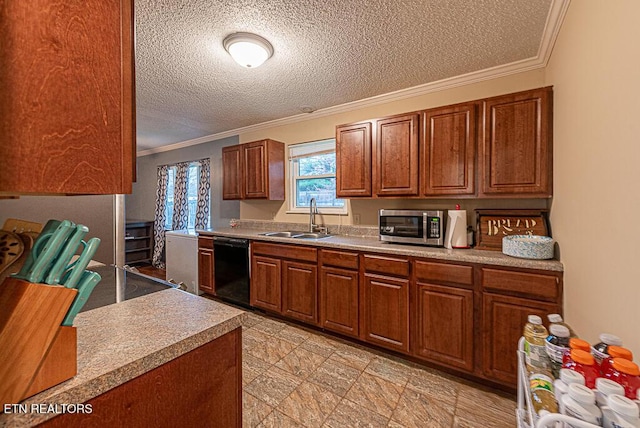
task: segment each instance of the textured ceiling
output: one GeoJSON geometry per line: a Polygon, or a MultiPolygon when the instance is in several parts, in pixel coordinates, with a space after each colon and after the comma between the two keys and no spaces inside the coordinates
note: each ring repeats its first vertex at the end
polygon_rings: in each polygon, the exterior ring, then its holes
{"type": "Polygon", "coordinates": [[[136,66],[138,151],[144,150],[299,114],[304,105],[317,110],[538,56],[551,0],[175,0],[135,0],[136,20],[136,66]],[[274,48],[274,56],[259,68],[247,69],[236,64],[222,47],[222,40],[232,32],[253,32],[269,40],[274,48]]]}

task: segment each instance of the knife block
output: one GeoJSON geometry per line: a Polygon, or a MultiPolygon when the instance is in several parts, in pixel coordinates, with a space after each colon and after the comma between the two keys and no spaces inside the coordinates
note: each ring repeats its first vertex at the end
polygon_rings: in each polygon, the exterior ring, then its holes
{"type": "Polygon", "coordinates": [[[61,323],[77,294],[77,290],[64,287],[33,283],[13,278],[7,278],[0,286],[0,359],[0,405],[17,403],[30,396],[75,376],[77,372],[77,359],[76,355],[77,339],[75,327],[62,327],[61,323]]]}

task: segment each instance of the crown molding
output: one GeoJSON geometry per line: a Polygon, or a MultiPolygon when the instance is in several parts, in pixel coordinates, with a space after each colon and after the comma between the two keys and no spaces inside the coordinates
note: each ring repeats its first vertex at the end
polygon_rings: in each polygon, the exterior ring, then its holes
{"type": "Polygon", "coordinates": [[[543,33],[538,54],[534,57],[469,73],[400,90],[314,111],[313,113],[304,113],[205,136],[160,147],[143,150],[137,153],[137,157],[178,149],[242,134],[305,121],[377,105],[419,96],[435,92],[467,85],[546,67],[549,60],[563,21],[571,0],[552,0],[549,12],[543,33]]]}

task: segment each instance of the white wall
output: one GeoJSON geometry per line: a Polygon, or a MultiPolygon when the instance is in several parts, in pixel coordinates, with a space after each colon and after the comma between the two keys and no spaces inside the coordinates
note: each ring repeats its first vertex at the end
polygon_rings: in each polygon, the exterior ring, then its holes
{"type": "Polygon", "coordinates": [[[570,6],[546,71],[546,84],[554,86],[554,196],[551,213],[551,223],[561,250],[561,259],[565,267],[565,313],[567,321],[588,341],[595,342],[600,332],[609,332],[619,335],[640,361],[640,231],[636,218],[640,210],[640,57],[640,2],[633,0],[573,0],[570,6]]]}

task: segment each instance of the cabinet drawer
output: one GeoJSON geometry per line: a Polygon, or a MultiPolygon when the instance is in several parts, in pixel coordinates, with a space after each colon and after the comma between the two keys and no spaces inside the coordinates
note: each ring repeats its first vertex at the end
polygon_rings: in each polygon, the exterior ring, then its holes
{"type": "Polygon", "coordinates": [[[294,245],[285,245],[257,242],[252,242],[252,250],[254,254],[261,254],[273,256],[277,256],[278,258],[282,258],[306,261],[317,262],[317,248],[305,247],[294,245]]]}
{"type": "Polygon", "coordinates": [[[365,271],[370,272],[375,272],[389,275],[405,277],[409,277],[409,261],[405,259],[393,258],[381,256],[369,255],[364,255],[363,260],[365,271]]]}
{"type": "Polygon", "coordinates": [[[198,247],[201,248],[213,249],[213,237],[205,236],[198,236],[198,247]]]}
{"type": "Polygon", "coordinates": [[[506,292],[509,294],[515,294],[551,301],[556,301],[561,295],[560,280],[557,276],[549,275],[484,268],[482,270],[482,285],[484,290],[490,290],[496,292],[506,292]]]}
{"type": "Polygon", "coordinates": [[[351,269],[358,269],[359,264],[358,261],[358,254],[356,253],[328,250],[321,250],[321,261],[323,265],[327,265],[346,268],[351,269]]]}
{"type": "Polygon", "coordinates": [[[440,263],[421,261],[415,261],[415,267],[416,279],[421,280],[450,283],[456,283],[466,285],[473,285],[473,267],[469,266],[440,263]]]}

